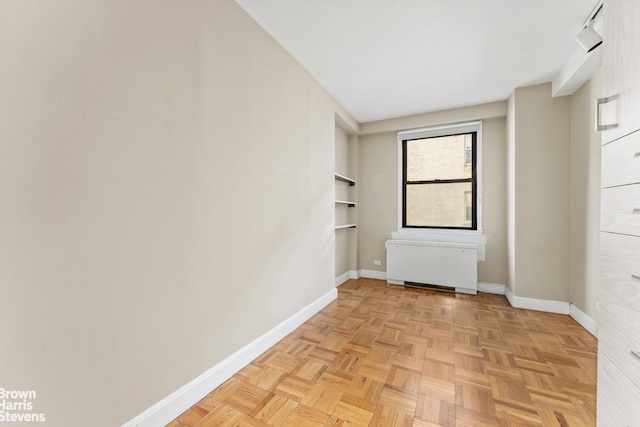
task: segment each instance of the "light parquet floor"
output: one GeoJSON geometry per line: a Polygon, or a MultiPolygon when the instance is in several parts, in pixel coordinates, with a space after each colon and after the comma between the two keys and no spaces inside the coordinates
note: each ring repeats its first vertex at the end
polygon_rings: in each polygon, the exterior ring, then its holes
{"type": "Polygon", "coordinates": [[[512,308],[503,296],[480,293],[473,296],[402,287],[371,279],[350,280],[340,287],[337,299],[171,423],[169,427],[258,426],[412,426],[416,427],[441,426],[473,427],[494,426],[595,426],[597,340],[568,316],[512,308]]]}

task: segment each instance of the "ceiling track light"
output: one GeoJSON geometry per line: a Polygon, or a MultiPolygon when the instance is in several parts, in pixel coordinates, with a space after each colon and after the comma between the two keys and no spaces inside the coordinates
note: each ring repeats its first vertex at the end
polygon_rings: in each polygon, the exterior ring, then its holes
{"type": "Polygon", "coordinates": [[[583,25],[583,29],[575,36],[575,39],[580,46],[588,53],[592,51],[602,44],[603,40],[601,36],[592,28],[596,17],[603,7],[603,0],[599,0],[595,7],[583,25]]]}
{"type": "Polygon", "coordinates": [[[587,26],[580,31],[575,37],[575,39],[580,46],[588,53],[592,51],[602,44],[603,40],[601,36],[590,26],[587,26]]]}

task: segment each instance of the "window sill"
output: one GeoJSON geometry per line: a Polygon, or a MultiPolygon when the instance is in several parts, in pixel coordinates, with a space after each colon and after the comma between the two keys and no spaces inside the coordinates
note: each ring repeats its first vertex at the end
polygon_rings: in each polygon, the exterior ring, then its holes
{"type": "Polygon", "coordinates": [[[472,243],[477,245],[478,261],[485,261],[485,255],[486,237],[483,232],[479,230],[433,229],[424,229],[402,228],[400,230],[392,232],[392,239],[397,240],[431,241],[436,242],[472,243]]]}

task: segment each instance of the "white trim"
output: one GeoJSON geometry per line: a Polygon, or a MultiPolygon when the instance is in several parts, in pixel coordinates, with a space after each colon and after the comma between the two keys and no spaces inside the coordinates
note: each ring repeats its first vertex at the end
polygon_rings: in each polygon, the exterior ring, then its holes
{"type": "Polygon", "coordinates": [[[515,296],[509,288],[503,285],[484,283],[479,283],[478,290],[484,292],[492,292],[485,287],[504,287],[504,294],[507,298],[510,304],[514,307],[541,311],[560,314],[569,315],[587,331],[597,338],[597,322],[591,317],[582,311],[575,305],[567,302],[550,300],[545,300],[530,298],[515,296]]]}
{"type": "Polygon", "coordinates": [[[570,316],[584,328],[589,332],[595,337],[597,338],[597,322],[591,317],[582,311],[576,306],[572,303],[570,306],[570,316]]]}
{"type": "Polygon", "coordinates": [[[335,286],[337,287],[346,282],[350,277],[349,271],[346,272],[335,278],[335,286]]]}
{"type": "Polygon", "coordinates": [[[252,361],[330,303],[337,298],[337,289],[334,288],[305,307],[272,329],[245,346],[185,385],[178,389],[123,425],[122,427],[152,427],[162,425],[166,425],[252,361]]]}
{"type": "Polygon", "coordinates": [[[517,296],[513,294],[511,290],[507,287],[505,291],[505,295],[511,305],[516,308],[522,308],[546,312],[569,315],[570,310],[570,303],[561,301],[537,299],[517,296]]]}
{"type": "Polygon", "coordinates": [[[483,282],[479,282],[478,285],[478,289],[476,289],[480,292],[488,293],[500,295],[505,295],[506,289],[506,285],[500,284],[491,283],[483,282]]]}
{"type": "Polygon", "coordinates": [[[359,278],[358,271],[354,270],[350,270],[342,274],[335,279],[336,285],[336,287],[338,287],[347,281],[351,279],[357,279],[359,278]]]}
{"type": "Polygon", "coordinates": [[[387,276],[386,271],[379,271],[360,269],[358,272],[360,277],[367,278],[377,279],[382,280],[386,280],[387,276]]]}

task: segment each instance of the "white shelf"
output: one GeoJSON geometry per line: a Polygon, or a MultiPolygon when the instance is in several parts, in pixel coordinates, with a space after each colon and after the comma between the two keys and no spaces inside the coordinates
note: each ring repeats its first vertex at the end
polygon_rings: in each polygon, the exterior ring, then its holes
{"type": "Polygon", "coordinates": [[[341,225],[336,225],[335,228],[336,230],[340,229],[355,228],[356,228],[356,224],[345,224],[341,225]]]}
{"type": "Polygon", "coordinates": [[[335,173],[335,178],[336,180],[348,183],[350,186],[354,186],[356,183],[356,181],[352,179],[342,175],[335,173]]]}
{"type": "MultiPolygon", "coordinates": [[[[335,173],[335,179],[338,181],[344,182],[349,184],[349,186],[354,186],[356,183],[356,181],[346,176],[335,173]]],[[[345,205],[349,207],[354,207],[358,204],[356,202],[347,200],[335,200],[335,205],[345,205]]],[[[335,226],[335,230],[345,229],[356,228],[357,224],[342,224],[335,226]]]]}

